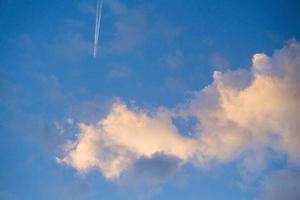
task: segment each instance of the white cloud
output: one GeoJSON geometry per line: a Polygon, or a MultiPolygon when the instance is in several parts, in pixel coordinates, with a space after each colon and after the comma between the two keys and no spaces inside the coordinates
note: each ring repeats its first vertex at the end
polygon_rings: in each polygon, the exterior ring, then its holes
{"type": "Polygon", "coordinates": [[[195,94],[195,98],[185,105],[181,105],[172,111],[160,108],[154,113],[149,113],[143,110],[135,108],[129,108],[123,103],[118,101],[112,107],[108,115],[95,124],[79,124],[80,130],[75,141],[69,141],[65,146],[65,156],[57,161],[76,168],[81,174],[96,168],[108,179],[118,179],[122,174],[130,169],[134,169],[140,159],[151,158],[156,155],[162,155],[167,158],[171,157],[179,160],[180,165],[190,162],[200,167],[209,163],[228,162],[237,158],[244,158],[243,164],[253,169],[253,162],[259,160],[261,167],[265,165],[264,158],[258,155],[258,149],[264,150],[270,148],[287,156],[290,162],[300,166],[300,136],[299,132],[300,126],[298,122],[300,115],[300,45],[295,41],[291,41],[288,45],[282,49],[278,50],[270,57],[264,54],[254,54],[253,59],[253,65],[250,71],[243,70],[229,71],[222,73],[217,71],[213,73],[214,82],[195,94]],[[191,138],[179,133],[172,121],[172,117],[196,117],[198,121],[196,125],[197,134],[191,138]]]}
{"type": "Polygon", "coordinates": [[[196,115],[201,122],[198,126],[198,130],[201,134],[198,139],[200,142],[198,146],[199,150],[196,154],[199,158],[200,162],[206,162],[207,160],[214,159],[218,161],[226,161],[231,159],[243,151],[260,146],[273,148],[274,150],[283,152],[287,154],[291,162],[300,163],[300,159],[299,154],[300,150],[299,141],[299,124],[296,119],[300,116],[300,92],[299,81],[300,51],[299,45],[294,40],[288,46],[275,52],[273,56],[269,57],[263,54],[257,54],[253,56],[253,62],[252,71],[245,75],[245,72],[231,71],[224,73],[218,72],[214,72],[214,83],[198,93],[196,98],[191,101],[184,112],[190,115],[196,115]]]}
{"type": "Polygon", "coordinates": [[[180,136],[175,127],[171,122],[168,113],[163,111],[158,112],[155,116],[150,116],[140,110],[130,110],[122,103],[119,102],[114,104],[111,111],[106,118],[100,121],[95,125],[79,124],[80,132],[77,141],[67,143],[66,148],[68,155],[64,158],[58,161],[64,162],[74,167],[81,172],[85,172],[90,169],[95,168],[99,168],[105,177],[111,179],[119,177],[124,170],[132,165],[134,161],[142,157],[150,157],[155,154],[160,153],[176,157],[180,159],[185,160],[189,157],[195,142],[191,139],[184,138],[180,136]]]}

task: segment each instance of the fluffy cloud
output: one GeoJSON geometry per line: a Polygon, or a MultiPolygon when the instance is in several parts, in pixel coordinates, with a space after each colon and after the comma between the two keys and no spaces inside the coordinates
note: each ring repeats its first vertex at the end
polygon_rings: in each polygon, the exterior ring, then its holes
{"type": "Polygon", "coordinates": [[[149,113],[145,110],[134,108],[128,108],[123,102],[116,102],[112,107],[108,115],[95,124],[79,124],[80,130],[75,141],[70,141],[65,144],[65,153],[63,157],[57,159],[59,163],[64,163],[73,167],[81,173],[85,173],[92,169],[100,169],[101,173],[108,179],[117,179],[126,172],[159,162],[162,169],[150,168],[149,173],[161,175],[166,167],[174,170],[186,163],[191,163],[197,166],[201,166],[212,163],[227,162],[237,158],[243,158],[245,163],[250,169],[257,157],[263,163],[263,158],[257,155],[269,148],[288,157],[289,162],[300,165],[300,125],[297,121],[300,117],[300,46],[296,41],[292,40],[283,48],[274,52],[271,57],[264,54],[257,54],[253,55],[251,70],[240,70],[223,72],[215,71],[213,75],[214,82],[195,94],[194,98],[184,105],[180,105],[172,110],[159,108],[155,113],[149,113]],[[192,137],[186,137],[184,133],[180,133],[171,120],[175,117],[194,117],[198,120],[195,126],[196,134],[192,137]]]}
{"type": "Polygon", "coordinates": [[[140,110],[129,110],[125,104],[119,102],[114,104],[108,116],[100,121],[95,125],[79,124],[80,132],[76,142],[70,142],[65,146],[68,153],[66,157],[62,159],[57,159],[61,162],[64,162],[83,172],[93,168],[99,168],[106,178],[111,179],[119,177],[124,170],[129,167],[137,160],[143,157],[150,157],[158,153],[162,153],[169,156],[177,157],[182,160],[186,160],[190,157],[196,142],[192,139],[184,138],[177,132],[176,128],[172,123],[168,112],[162,110],[153,116],[149,116],[144,112],[140,110]]]}
{"type": "Polygon", "coordinates": [[[291,162],[300,164],[300,146],[298,145],[300,140],[300,135],[298,131],[300,127],[297,121],[300,115],[300,83],[299,81],[300,51],[298,43],[292,41],[288,46],[280,50],[276,51],[272,57],[262,54],[255,54],[252,59],[253,63],[251,72],[241,70],[222,73],[220,72],[214,72],[214,83],[200,91],[187,107],[183,109],[183,113],[197,116],[200,122],[197,128],[200,135],[198,139],[199,143],[196,155],[201,163],[213,159],[219,161],[224,161],[229,160],[245,150],[261,147],[270,147],[277,151],[287,154],[291,162]]]}

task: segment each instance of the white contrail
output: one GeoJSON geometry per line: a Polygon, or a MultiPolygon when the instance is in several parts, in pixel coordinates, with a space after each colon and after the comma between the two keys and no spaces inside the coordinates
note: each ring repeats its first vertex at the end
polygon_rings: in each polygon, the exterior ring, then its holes
{"type": "Polygon", "coordinates": [[[100,14],[99,12],[100,4],[100,0],[97,0],[96,14],[96,18],[95,31],[94,46],[94,54],[93,52],[94,59],[96,56],[97,48],[99,33],[99,18],[100,14]]]}
{"type": "Polygon", "coordinates": [[[96,41],[98,41],[99,35],[100,23],[101,15],[100,11],[101,12],[100,8],[102,5],[101,6],[102,2],[102,0],[100,4],[100,0],[97,0],[96,16],[96,22],[95,33],[95,37],[96,41]]]}
{"type": "Polygon", "coordinates": [[[101,18],[102,12],[102,8],[103,0],[97,0],[96,17],[95,31],[94,42],[94,49],[93,56],[95,59],[97,52],[97,47],[98,41],[100,30],[101,18]]]}

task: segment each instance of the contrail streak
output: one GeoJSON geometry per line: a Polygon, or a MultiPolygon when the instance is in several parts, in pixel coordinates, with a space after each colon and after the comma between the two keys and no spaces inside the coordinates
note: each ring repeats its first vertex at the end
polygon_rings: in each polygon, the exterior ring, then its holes
{"type": "Polygon", "coordinates": [[[101,19],[102,13],[102,8],[103,0],[97,0],[96,17],[95,31],[94,42],[94,46],[93,57],[95,58],[97,54],[97,47],[98,41],[100,30],[101,19]]]}

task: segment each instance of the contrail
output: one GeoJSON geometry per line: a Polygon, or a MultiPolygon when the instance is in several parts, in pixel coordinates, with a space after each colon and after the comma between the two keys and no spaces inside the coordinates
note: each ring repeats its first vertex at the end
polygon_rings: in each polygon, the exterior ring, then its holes
{"type": "Polygon", "coordinates": [[[103,0],[97,0],[96,17],[95,31],[94,42],[94,49],[93,56],[95,59],[97,52],[97,47],[98,41],[100,30],[101,18],[102,12],[102,8],[103,0]]]}

